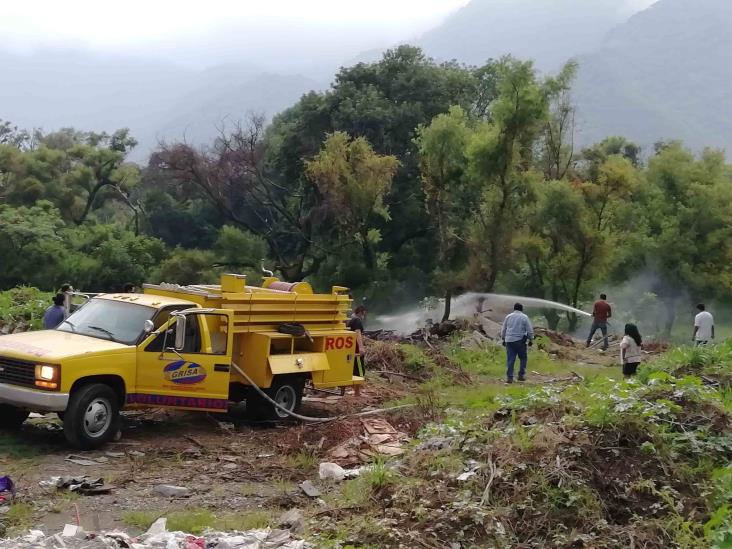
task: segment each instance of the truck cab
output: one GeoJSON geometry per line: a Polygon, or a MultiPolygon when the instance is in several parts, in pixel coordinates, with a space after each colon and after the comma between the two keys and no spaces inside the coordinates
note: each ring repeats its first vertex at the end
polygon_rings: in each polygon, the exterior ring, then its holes
{"type": "Polygon", "coordinates": [[[363,383],[352,371],[356,337],[345,329],[345,307],[350,302],[338,292],[327,294],[298,293],[292,284],[280,290],[247,287],[240,275],[225,275],[221,285],[203,287],[147,286],[142,294],[99,294],[63,321],[56,329],[0,336],[0,427],[17,428],[32,411],[59,413],[67,441],[77,448],[96,448],[108,442],[119,430],[119,411],[128,408],[159,407],[223,413],[232,401],[247,401],[247,410],[255,415],[283,419],[298,409],[306,382],[318,387],[335,387],[363,383]]]}

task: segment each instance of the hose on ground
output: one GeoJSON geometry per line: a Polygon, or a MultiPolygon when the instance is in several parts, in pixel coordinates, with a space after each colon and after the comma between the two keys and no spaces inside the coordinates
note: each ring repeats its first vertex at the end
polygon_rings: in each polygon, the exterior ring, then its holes
{"type": "Polygon", "coordinates": [[[307,423],[327,423],[351,417],[358,417],[393,411],[401,409],[413,407],[413,404],[407,404],[381,409],[342,415],[329,418],[320,418],[305,416],[289,410],[274,400],[263,390],[236,364],[233,361],[231,364],[235,371],[241,375],[262,397],[276,408],[290,416],[307,423]]]}

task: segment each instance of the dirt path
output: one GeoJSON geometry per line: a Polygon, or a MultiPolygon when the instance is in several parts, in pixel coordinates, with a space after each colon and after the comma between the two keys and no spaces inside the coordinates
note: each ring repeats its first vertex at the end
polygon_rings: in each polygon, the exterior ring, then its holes
{"type": "MultiPolygon", "coordinates": [[[[122,527],[131,532],[129,513],[143,511],[149,515],[181,509],[211,509],[221,513],[278,512],[312,502],[297,485],[304,480],[317,478],[317,467],[324,452],[361,431],[360,419],[352,418],[325,425],[293,423],[256,424],[229,417],[215,417],[197,413],[174,412],[158,409],[150,411],[126,413],[122,439],[98,451],[79,452],[68,449],[55,414],[29,420],[18,434],[0,436],[0,474],[9,474],[17,484],[19,501],[32,505],[32,513],[21,527],[31,526],[49,532],[59,531],[65,523],[75,523],[77,510],[83,527],[91,531],[122,527]],[[83,476],[102,479],[114,489],[108,494],[81,496],[39,485],[40,481],[56,476],[83,476]],[[154,487],[161,484],[181,486],[190,489],[190,497],[168,498],[155,493],[154,487]],[[105,461],[99,465],[83,466],[66,460],[70,454],[92,461],[105,461]]],[[[351,394],[342,397],[313,392],[305,398],[302,413],[322,417],[358,412],[402,396],[409,390],[406,385],[374,379],[358,399],[351,394]]]]}

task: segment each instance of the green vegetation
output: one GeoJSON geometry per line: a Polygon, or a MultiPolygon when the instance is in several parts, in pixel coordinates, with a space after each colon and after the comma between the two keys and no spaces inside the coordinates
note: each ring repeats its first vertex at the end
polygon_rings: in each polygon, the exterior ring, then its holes
{"type": "Polygon", "coordinates": [[[208,529],[224,531],[245,530],[264,528],[271,524],[273,519],[272,512],[265,510],[260,510],[252,512],[224,513],[202,508],[192,508],[183,510],[149,511],[131,511],[123,513],[122,520],[127,524],[145,530],[156,520],[160,518],[167,518],[167,530],[172,531],[181,531],[195,534],[199,534],[208,529]]]}
{"type": "Polygon", "coordinates": [[[13,502],[4,515],[2,521],[5,525],[8,528],[18,532],[28,529],[33,525],[33,508],[31,504],[24,502],[13,502]]]}
{"type": "MultiPolygon", "coordinates": [[[[235,128],[207,147],[197,148],[183,142],[160,145],[144,169],[126,159],[135,142],[125,129],[109,134],[66,130],[45,134],[24,132],[4,123],[0,153],[0,254],[15,258],[0,267],[0,290],[26,284],[51,292],[67,281],[84,290],[116,290],[127,282],[210,282],[222,271],[243,271],[258,279],[261,258],[287,280],[307,279],[322,289],[336,282],[349,287],[376,310],[431,294],[445,296],[448,316],[451,295],[467,290],[511,292],[582,305],[599,285],[620,285],[649,270],[655,274],[627,301],[646,304],[629,312],[644,334],[671,335],[677,312],[689,306],[679,295],[701,300],[732,298],[732,283],[727,271],[732,248],[732,172],[722,152],[707,150],[696,156],[674,141],[659,143],[649,152],[618,136],[576,152],[572,145],[574,110],[570,94],[577,67],[570,62],[553,76],[540,76],[531,62],[506,57],[475,67],[433,61],[417,48],[404,46],[388,51],[379,62],[341,69],[328,92],[308,94],[266,126],[260,118],[235,128]]],[[[576,316],[546,312],[548,324],[577,326],[576,316]]]]}
{"type": "Polygon", "coordinates": [[[542,375],[531,374],[529,384],[508,386],[498,383],[504,369],[502,349],[466,350],[452,343],[444,351],[474,377],[470,386],[456,386],[445,379],[427,382],[444,402],[439,420],[425,425],[412,449],[397,462],[380,462],[368,473],[349,481],[327,499],[333,508],[356,509],[361,519],[327,520],[314,531],[319,539],[352,543],[356,547],[409,545],[429,543],[441,546],[454,542],[485,546],[571,546],[582,544],[599,548],[624,546],[629,538],[648,547],[728,547],[732,539],[732,412],[729,366],[732,361],[732,343],[703,349],[678,347],[643,366],[635,380],[623,381],[618,368],[580,366],[553,360],[541,351],[532,351],[530,370],[542,375]],[[545,383],[573,372],[583,375],[583,381],[545,383]]]}
{"type": "Polygon", "coordinates": [[[52,294],[38,291],[37,289],[29,287],[17,287],[9,290],[0,292],[0,326],[5,326],[9,331],[15,329],[38,329],[42,327],[43,312],[51,303],[52,294]]]}

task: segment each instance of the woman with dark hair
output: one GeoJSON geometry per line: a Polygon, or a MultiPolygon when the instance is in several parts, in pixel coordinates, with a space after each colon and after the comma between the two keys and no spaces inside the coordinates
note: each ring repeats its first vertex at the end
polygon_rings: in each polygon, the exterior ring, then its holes
{"type": "Polygon", "coordinates": [[[624,332],[625,334],[620,344],[621,356],[621,363],[623,367],[623,374],[627,379],[635,375],[642,358],[642,339],[636,324],[626,324],[624,332]]]}

